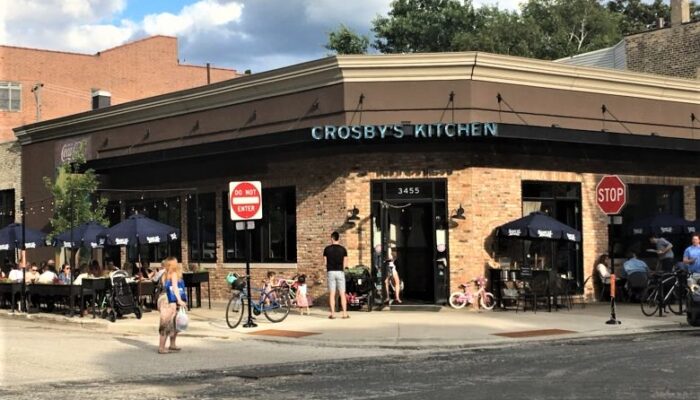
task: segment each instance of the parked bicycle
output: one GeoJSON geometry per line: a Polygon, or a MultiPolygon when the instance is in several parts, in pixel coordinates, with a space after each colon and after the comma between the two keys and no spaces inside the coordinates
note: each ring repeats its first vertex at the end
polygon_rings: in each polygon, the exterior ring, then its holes
{"type": "Polygon", "coordinates": [[[493,294],[485,290],[485,287],[487,279],[483,277],[479,277],[469,282],[462,284],[458,287],[462,290],[451,293],[449,299],[449,304],[456,309],[460,309],[469,304],[476,304],[487,310],[491,310],[495,307],[495,302],[493,294]],[[477,291],[473,294],[470,288],[472,282],[477,286],[477,291]]]}
{"type": "MultiPolygon", "coordinates": [[[[276,323],[281,322],[288,316],[291,306],[289,288],[274,287],[269,292],[262,289],[254,289],[254,297],[258,297],[257,301],[253,300],[251,304],[252,313],[256,316],[263,314],[271,322],[276,323]]],[[[243,315],[247,309],[247,289],[246,276],[236,276],[236,279],[231,283],[232,291],[232,296],[228,303],[226,310],[226,321],[228,326],[232,329],[237,327],[243,319],[243,315]]]]}
{"type": "Polygon", "coordinates": [[[685,271],[681,269],[675,269],[672,273],[656,274],[651,276],[648,286],[644,291],[641,298],[641,307],[642,311],[645,316],[652,316],[656,314],[660,308],[664,309],[667,307],[674,315],[682,315],[686,307],[687,287],[687,275],[685,271]]]}

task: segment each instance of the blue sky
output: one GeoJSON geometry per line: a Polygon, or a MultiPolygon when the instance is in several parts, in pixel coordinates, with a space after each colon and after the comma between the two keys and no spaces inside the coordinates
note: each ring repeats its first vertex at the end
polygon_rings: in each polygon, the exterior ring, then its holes
{"type": "MultiPolygon", "coordinates": [[[[323,57],[329,53],[324,47],[328,33],[342,23],[364,34],[370,33],[371,20],[378,14],[386,15],[392,0],[0,0],[0,44],[79,52],[90,54],[150,35],[160,34],[178,36],[180,60],[190,64],[203,64],[210,61],[213,65],[258,72],[323,57]]],[[[474,0],[475,5],[498,2],[501,7],[514,8],[520,0],[474,0]]]]}

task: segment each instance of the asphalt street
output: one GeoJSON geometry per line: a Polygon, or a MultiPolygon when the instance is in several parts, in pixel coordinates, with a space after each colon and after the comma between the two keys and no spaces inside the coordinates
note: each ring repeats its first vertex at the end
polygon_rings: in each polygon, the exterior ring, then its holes
{"type": "Polygon", "coordinates": [[[499,348],[407,353],[375,349],[338,349],[274,344],[262,342],[221,342],[190,338],[183,342],[183,353],[155,357],[152,346],[153,338],[139,337],[128,338],[103,334],[29,329],[25,326],[14,326],[4,330],[3,377],[7,379],[0,390],[0,398],[25,399],[220,399],[435,399],[469,398],[474,399],[696,399],[700,390],[698,379],[700,332],[671,333],[517,344],[499,348]],[[10,341],[25,346],[34,340],[36,348],[19,351],[8,341],[8,333],[18,334],[21,328],[25,334],[10,341]],[[54,351],[44,349],[41,341],[53,344],[54,351]],[[45,352],[27,361],[26,354],[39,353],[45,352]],[[82,343],[82,350],[75,350],[73,342],[82,343]]]}

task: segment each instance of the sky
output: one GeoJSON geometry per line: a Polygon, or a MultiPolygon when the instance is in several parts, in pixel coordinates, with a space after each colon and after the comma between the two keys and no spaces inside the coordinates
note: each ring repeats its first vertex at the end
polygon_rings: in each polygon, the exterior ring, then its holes
{"type": "MultiPolygon", "coordinates": [[[[178,37],[180,63],[203,64],[209,62],[216,66],[259,72],[327,56],[329,52],[324,47],[328,33],[343,23],[361,34],[370,34],[371,21],[377,14],[386,15],[392,0],[0,0],[0,44],[93,54],[99,51],[147,36],[159,34],[178,37]]],[[[503,8],[515,9],[520,0],[474,0],[475,7],[481,4],[496,4],[503,8]]]]}

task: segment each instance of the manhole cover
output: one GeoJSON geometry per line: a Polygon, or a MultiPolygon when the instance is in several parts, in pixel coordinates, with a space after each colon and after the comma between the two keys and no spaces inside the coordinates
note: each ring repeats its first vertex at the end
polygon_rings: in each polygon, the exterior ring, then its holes
{"type": "Polygon", "coordinates": [[[523,338],[543,336],[547,336],[577,333],[574,331],[558,329],[543,329],[542,330],[538,330],[522,331],[514,332],[498,333],[493,335],[498,336],[513,338],[523,338]]]}
{"type": "Polygon", "coordinates": [[[299,338],[314,335],[321,334],[319,333],[309,332],[295,331],[283,330],[271,329],[266,330],[262,330],[250,333],[250,335],[271,336],[278,337],[299,338]]]}

